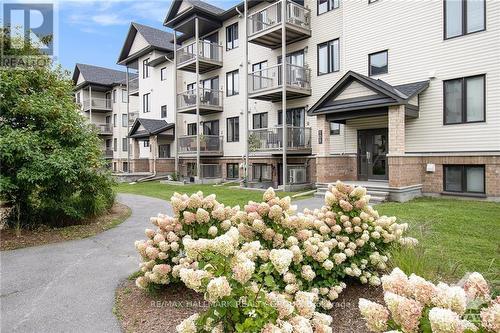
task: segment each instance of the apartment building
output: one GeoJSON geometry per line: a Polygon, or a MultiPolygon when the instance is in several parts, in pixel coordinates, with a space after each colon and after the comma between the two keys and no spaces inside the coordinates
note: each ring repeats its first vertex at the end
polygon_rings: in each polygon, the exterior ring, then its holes
{"type": "Polygon", "coordinates": [[[131,98],[129,104],[127,97],[127,84],[125,72],[86,64],[76,64],[73,73],[72,79],[75,85],[74,89],[76,102],[80,105],[80,110],[90,123],[95,124],[102,142],[102,148],[104,157],[109,161],[109,167],[116,172],[129,172],[128,151],[128,134],[129,124],[127,111],[129,106],[133,108],[137,106],[137,98],[131,98]]]}
{"type": "Polygon", "coordinates": [[[175,172],[188,181],[206,181],[212,179],[248,179],[247,186],[264,187],[285,185],[290,188],[311,184],[319,186],[338,180],[361,182],[366,186],[389,191],[390,199],[402,201],[421,194],[471,196],[494,199],[500,197],[500,19],[500,2],[488,0],[444,0],[426,1],[362,0],[248,1],[226,10],[201,1],[177,0],[172,3],[164,24],[172,33],[132,23],[119,59],[129,73],[137,73],[137,82],[129,81],[129,93],[138,97],[137,118],[129,133],[132,143],[131,170],[155,173],[175,172]]]}

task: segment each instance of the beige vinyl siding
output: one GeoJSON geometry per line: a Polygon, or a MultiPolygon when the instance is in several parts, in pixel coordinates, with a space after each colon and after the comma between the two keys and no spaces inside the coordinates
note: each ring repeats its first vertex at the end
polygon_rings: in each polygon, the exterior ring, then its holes
{"type": "Polygon", "coordinates": [[[145,48],[149,45],[142,35],[138,32],[136,34],[128,55],[129,56],[134,54],[145,48]]]}
{"type": "Polygon", "coordinates": [[[376,95],[376,93],[372,90],[361,84],[357,82],[352,82],[349,86],[344,89],[335,99],[336,100],[341,100],[366,96],[376,95]]]}

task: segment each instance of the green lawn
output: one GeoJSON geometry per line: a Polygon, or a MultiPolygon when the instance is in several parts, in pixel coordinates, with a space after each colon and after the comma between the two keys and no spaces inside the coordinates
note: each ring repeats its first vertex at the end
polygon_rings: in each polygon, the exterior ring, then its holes
{"type": "MultiPolygon", "coordinates": [[[[237,189],[228,186],[200,185],[183,185],[185,186],[162,184],[159,181],[147,182],[131,184],[125,183],[121,183],[117,185],[116,190],[117,192],[138,194],[148,196],[155,197],[169,201],[174,192],[191,194],[201,190],[205,195],[216,194],[218,201],[231,206],[240,205],[241,207],[249,201],[262,201],[262,196],[264,192],[260,191],[237,189]]],[[[275,192],[281,197],[294,195],[299,192],[275,192]]],[[[235,183],[230,186],[235,186],[238,184],[235,183]]]]}
{"type": "Polygon", "coordinates": [[[395,253],[394,264],[413,272],[421,274],[431,279],[442,279],[454,281],[462,277],[465,272],[478,271],[482,273],[492,282],[498,286],[500,282],[500,203],[430,198],[419,198],[407,203],[384,203],[376,207],[380,214],[397,216],[400,221],[407,222],[410,226],[410,235],[420,240],[420,246],[415,250],[402,253],[395,253]]]}

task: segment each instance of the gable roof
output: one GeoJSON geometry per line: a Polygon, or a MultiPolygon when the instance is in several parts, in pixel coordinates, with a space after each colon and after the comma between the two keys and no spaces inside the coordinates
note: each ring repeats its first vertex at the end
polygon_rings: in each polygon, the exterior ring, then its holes
{"type": "Polygon", "coordinates": [[[157,134],[174,127],[173,123],[168,124],[165,120],[155,119],[137,118],[131,128],[129,135],[129,137],[134,138],[146,137],[157,134]],[[144,129],[139,131],[141,124],[144,129]]]}
{"type": "Polygon", "coordinates": [[[214,16],[218,16],[224,13],[225,10],[205,2],[200,0],[173,0],[166,17],[164,22],[165,24],[173,19],[177,16],[179,9],[183,1],[188,2],[191,8],[187,11],[197,10],[214,16]]]}
{"type": "Polygon", "coordinates": [[[93,84],[105,86],[112,86],[118,84],[126,84],[126,72],[102,67],[92,65],[76,63],[73,73],[72,79],[75,85],[77,84],[80,73],[84,79],[84,84],[93,84]]]}
{"type": "Polygon", "coordinates": [[[335,112],[343,112],[360,109],[377,108],[393,105],[408,104],[410,99],[424,90],[429,86],[429,81],[421,81],[393,86],[379,79],[375,79],[349,70],[345,75],[314,104],[308,111],[308,115],[314,115],[335,112]],[[358,82],[375,93],[371,96],[346,99],[339,102],[333,100],[354,81],[358,82]]]}
{"type": "Polygon", "coordinates": [[[169,32],[134,22],[132,22],[129,29],[128,33],[118,59],[118,64],[124,64],[154,49],[170,52],[174,52],[174,45],[172,42],[173,38],[173,34],[169,33],[169,32]],[[141,35],[148,44],[149,46],[131,55],[129,53],[137,33],[141,35]]]}

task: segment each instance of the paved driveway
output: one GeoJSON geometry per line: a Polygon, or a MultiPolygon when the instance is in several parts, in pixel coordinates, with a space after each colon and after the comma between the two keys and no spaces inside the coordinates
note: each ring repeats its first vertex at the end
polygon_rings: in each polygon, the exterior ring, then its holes
{"type": "Polygon", "coordinates": [[[1,332],[120,332],[119,324],[112,312],[114,301],[114,291],[119,282],[137,269],[139,261],[133,245],[135,240],[144,238],[144,229],[149,226],[149,217],[159,213],[172,213],[168,202],[158,199],[128,194],[119,194],[117,200],[132,208],[132,214],[129,219],[117,227],[90,238],[17,250],[0,252],[1,332]]]}

